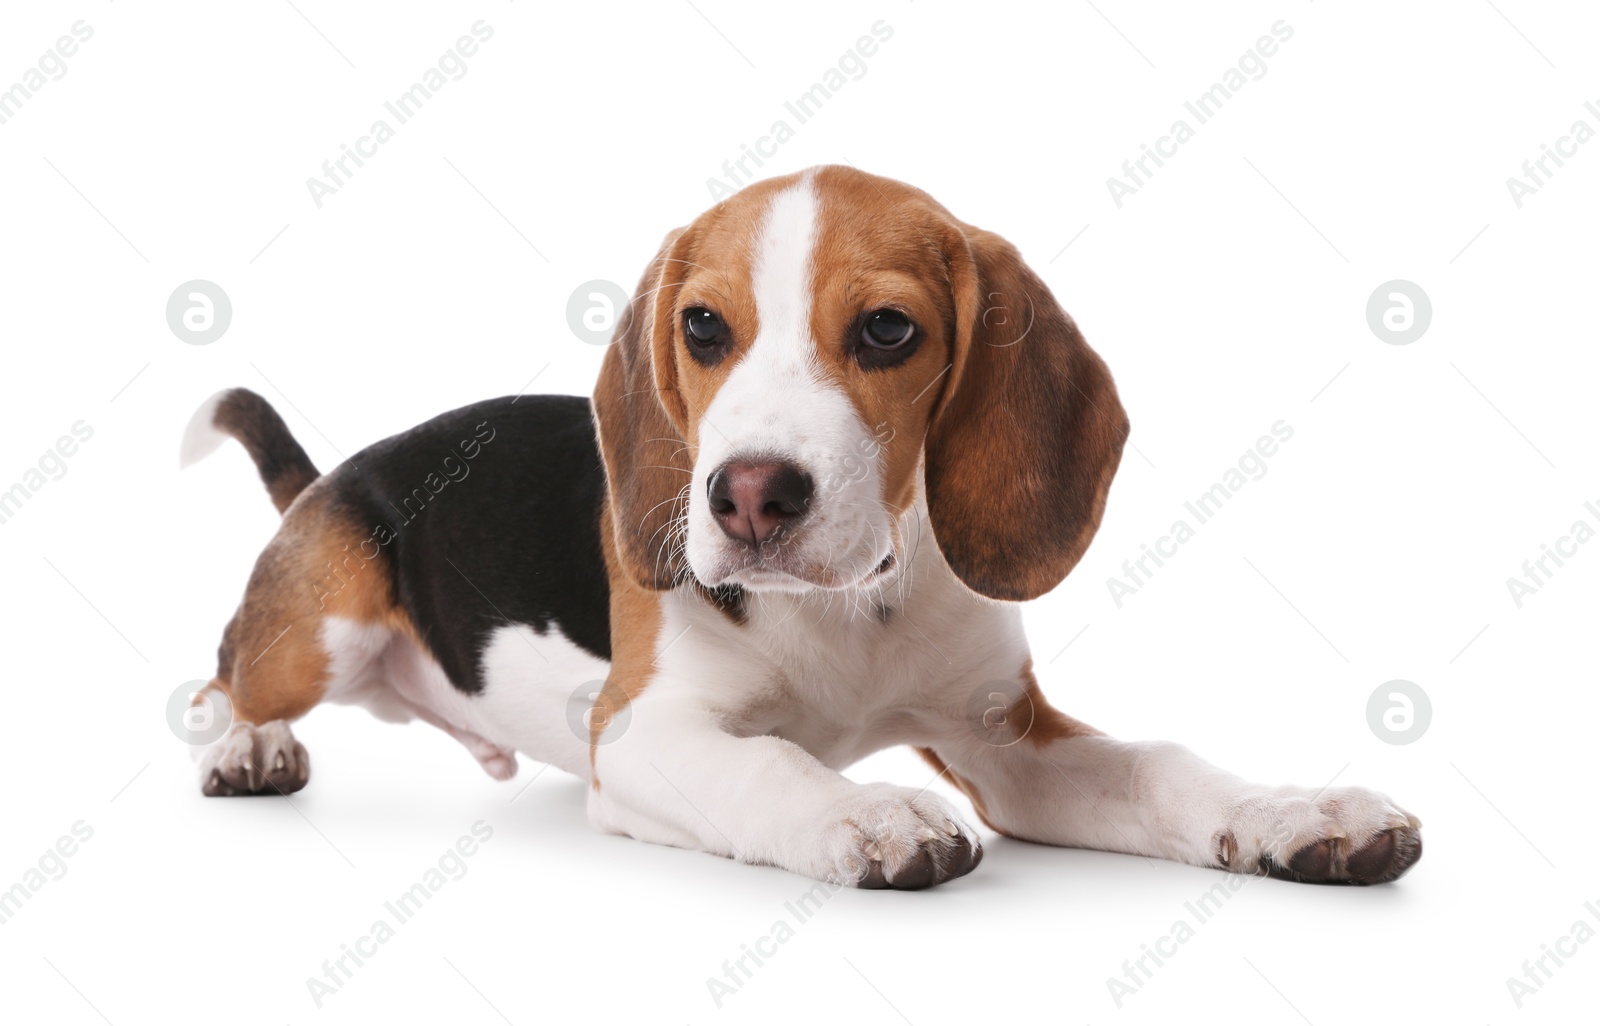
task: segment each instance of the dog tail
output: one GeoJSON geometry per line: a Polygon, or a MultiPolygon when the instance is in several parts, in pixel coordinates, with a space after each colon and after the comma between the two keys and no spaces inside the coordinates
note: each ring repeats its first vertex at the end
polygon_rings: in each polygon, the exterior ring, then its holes
{"type": "Polygon", "coordinates": [[[284,512],[299,494],[319,476],[319,472],[280,416],[264,398],[248,389],[236,388],[218,392],[197,409],[185,430],[180,449],[180,469],[207,457],[230,436],[240,442],[252,458],[275,506],[280,513],[284,512]]]}

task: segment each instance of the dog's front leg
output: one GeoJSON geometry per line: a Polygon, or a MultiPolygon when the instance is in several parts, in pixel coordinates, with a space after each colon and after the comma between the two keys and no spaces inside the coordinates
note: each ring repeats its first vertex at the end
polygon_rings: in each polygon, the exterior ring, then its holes
{"type": "Polygon", "coordinates": [[[1421,856],[1420,822],[1381,793],[1358,787],[1270,786],[1252,783],[1215,767],[1182,746],[1168,742],[1122,742],[1104,735],[1050,708],[1035,687],[1027,700],[961,729],[954,727],[942,742],[920,751],[972,800],[987,824],[1009,836],[1049,844],[1129,853],[1306,882],[1371,884],[1395,880],[1421,856]]]}
{"type": "Polygon", "coordinates": [[[657,679],[610,728],[599,733],[588,805],[590,819],[595,828],[655,843],[700,850],[751,863],[767,864],[840,885],[917,890],[971,872],[982,856],[977,835],[944,800],[929,792],[884,784],[855,784],[822,764],[800,746],[775,736],[736,736],[723,729],[718,715],[695,699],[687,683],[657,679]]]}

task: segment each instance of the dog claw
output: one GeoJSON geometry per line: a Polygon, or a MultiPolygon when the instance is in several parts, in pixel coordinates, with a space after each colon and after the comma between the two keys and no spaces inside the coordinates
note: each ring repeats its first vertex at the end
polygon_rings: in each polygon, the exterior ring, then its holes
{"type": "Polygon", "coordinates": [[[202,793],[212,796],[234,796],[258,794],[289,794],[304,788],[309,776],[309,763],[304,748],[295,741],[286,721],[272,721],[266,724],[234,723],[227,735],[205,754],[201,769],[202,793]]]}

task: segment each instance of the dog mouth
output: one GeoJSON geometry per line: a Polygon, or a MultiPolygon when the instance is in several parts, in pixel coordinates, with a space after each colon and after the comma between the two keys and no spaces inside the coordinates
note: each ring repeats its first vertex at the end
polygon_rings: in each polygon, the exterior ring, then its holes
{"type": "Polygon", "coordinates": [[[864,574],[850,574],[831,564],[783,558],[782,554],[775,556],[764,556],[757,552],[751,552],[743,563],[729,568],[721,576],[716,585],[736,585],[754,592],[798,592],[814,590],[839,591],[868,587],[878,582],[896,568],[900,562],[892,549],[864,574]]]}

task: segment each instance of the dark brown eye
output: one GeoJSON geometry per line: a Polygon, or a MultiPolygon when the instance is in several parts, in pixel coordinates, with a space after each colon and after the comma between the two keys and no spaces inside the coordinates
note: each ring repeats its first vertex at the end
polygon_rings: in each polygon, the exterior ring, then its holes
{"type": "Polygon", "coordinates": [[[869,314],[863,326],[862,337],[866,343],[880,349],[896,349],[910,340],[914,330],[912,323],[902,314],[897,311],[885,309],[869,314]]]}
{"type": "Polygon", "coordinates": [[[703,307],[689,307],[683,313],[684,331],[690,354],[701,363],[717,363],[725,353],[729,339],[728,327],[717,314],[703,307]]]}
{"type": "Polygon", "coordinates": [[[859,321],[859,340],[853,347],[856,361],[866,368],[881,368],[895,365],[909,358],[918,347],[919,337],[915,324],[901,312],[890,309],[880,309],[868,313],[859,321]]]}

